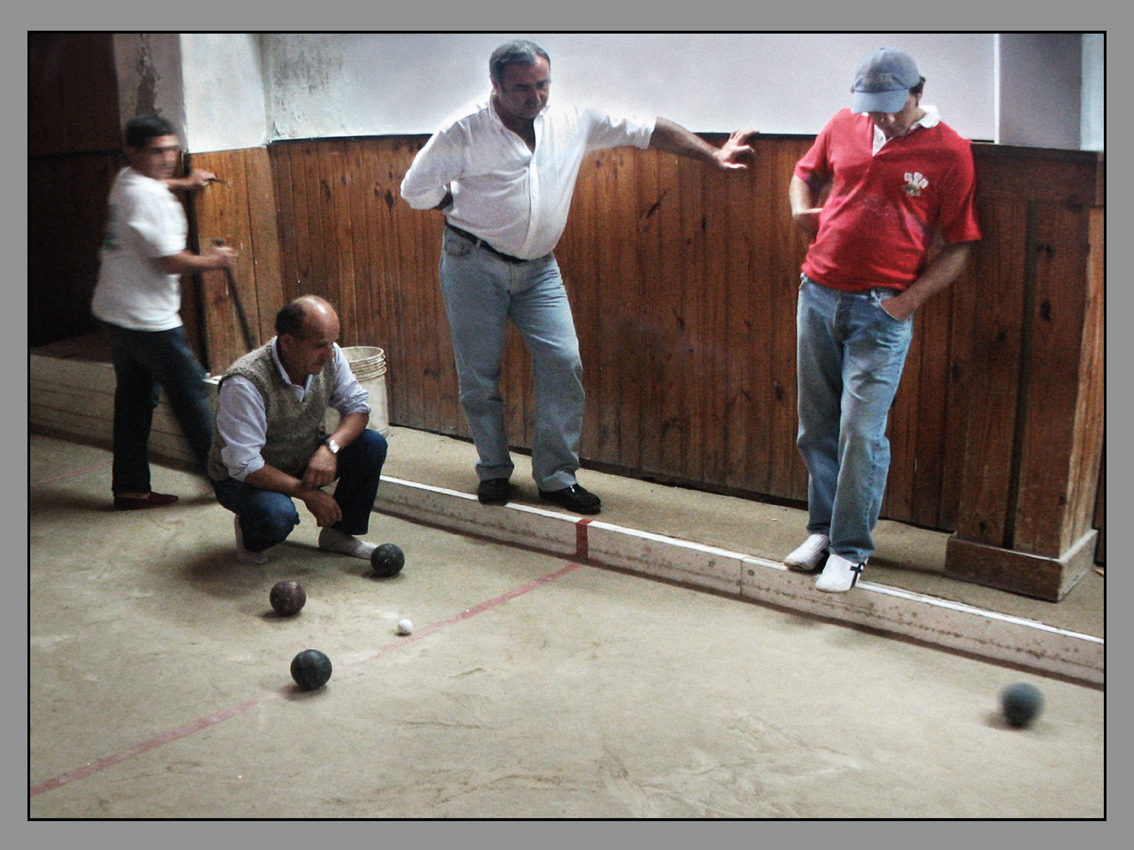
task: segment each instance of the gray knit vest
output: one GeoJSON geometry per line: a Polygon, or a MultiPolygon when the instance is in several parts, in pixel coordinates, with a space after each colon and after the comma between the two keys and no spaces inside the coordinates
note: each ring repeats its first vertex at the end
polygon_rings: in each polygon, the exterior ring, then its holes
{"type": "MultiPolygon", "coordinates": [[[[314,378],[302,403],[281,375],[271,355],[271,342],[238,359],[225,373],[220,384],[232,376],[239,375],[251,381],[264,400],[267,420],[266,441],[261,453],[265,463],[297,478],[302,478],[308,462],[321,442],[323,420],[336,379],[336,361],[332,357],[314,378]]],[[[221,455],[226,442],[215,427],[209,462],[209,476],[218,482],[230,477],[221,455]]]]}

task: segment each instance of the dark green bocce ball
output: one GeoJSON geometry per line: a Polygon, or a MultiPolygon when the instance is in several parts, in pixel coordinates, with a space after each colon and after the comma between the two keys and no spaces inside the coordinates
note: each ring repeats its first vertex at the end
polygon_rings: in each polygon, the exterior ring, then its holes
{"type": "Polygon", "coordinates": [[[276,583],[271,589],[269,599],[271,606],[280,616],[287,617],[297,614],[304,607],[306,596],[304,589],[295,581],[286,580],[276,583]]]}
{"type": "Polygon", "coordinates": [[[313,649],[307,649],[297,654],[291,664],[291,673],[299,688],[304,691],[310,691],[322,687],[330,678],[332,671],[332,665],[330,659],[323,652],[313,649]]]}
{"type": "Polygon", "coordinates": [[[1043,699],[1042,694],[1038,688],[1031,684],[1022,682],[1013,684],[1005,688],[1001,695],[1001,705],[1005,718],[1009,725],[1015,728],[1027,727],[1039,714],[1043,705],[1043,699]]]}
{"type": "Polygon", "coordinates": [[[393,543],[385,543],[376,547],[371,554],[371,562],[374,574],[380,577],[390,577],[399,573],[405,565],[405,557],[403,551],[393,543]]]}

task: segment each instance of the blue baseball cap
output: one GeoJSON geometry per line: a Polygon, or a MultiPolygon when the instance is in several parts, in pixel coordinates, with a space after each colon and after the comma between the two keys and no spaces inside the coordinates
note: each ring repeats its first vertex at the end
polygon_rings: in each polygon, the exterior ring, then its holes
{"type": "Polygon", "coordinates": [[[861,61],[856,72],[852,88],[851,109],[855,114],[868,112],[891,113],[900,112],[906,104],[910,90],[918,85],[921,78],[913,58],[903,51],[884,47],[873,51],[861,61]]]}

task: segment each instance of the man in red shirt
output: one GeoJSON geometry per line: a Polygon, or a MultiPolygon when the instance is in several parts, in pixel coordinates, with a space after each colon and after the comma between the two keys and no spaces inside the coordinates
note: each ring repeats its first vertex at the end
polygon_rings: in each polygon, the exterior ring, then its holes
{"type": "Polygon", "coordinates": [[[888,413],[896,394],[912,334],[914,310],[960,275],[980,234],[974,208],[975,180],[970,143],[941,121],[936,107],[920,105],[924,84],[912,57],[900,50],[881,48],[866,56],[855,74],[850,109],[841,110],[825,126],[806,155],[797,164],[789,189],[793,220],[813,238],[803,265],[797,319],[799,418],[798,446],[809,471],[809,538],[783,561],[792,570],[813,571],[824,565],[815,586],[830,593],[851,590],[875,548],[871,533],[878,519],[890,461],[890,445],[885,435],[888,413]]]}

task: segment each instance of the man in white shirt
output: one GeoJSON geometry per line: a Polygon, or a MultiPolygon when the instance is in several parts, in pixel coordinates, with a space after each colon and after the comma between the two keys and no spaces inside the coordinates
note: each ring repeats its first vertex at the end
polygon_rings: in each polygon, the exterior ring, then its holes
{"type": "Polygon", "coordinates": [[[563,231],[580,165],[588,151],[627,145],[657,149],[696,159],[728,171],[747,167],[740,161],[753,152],[745,142],[754,131],[736,131],[719,150],[668,119],[610,115],[591,108],[549,105],[550,61],[546,52],[528,40],[503,44],[490,58],[491,94],[450,116],[416,156],[401,185],[401,196],[415,209],[442,209],[446,216],[440,275],[460,386],[460,397],[478,453],[478,497],[483,504],[505,504],[514,491],[509,479],[513,470],[498,383],[509,317],[514,322],[531,354],[535,393],[532,470],[541,498],[583,514],[599,513],[602,501],[576,482],[584,400],[581,359],[571,311],[553,251],[563,231]]]}
{"type": "Polygon", "coordinates": [[[174,126],[158,116],[140,116],[127,123],[124,146],[130,165],[118,172],[109,195],[107,228],[100,252],[100,271],[90,307],[109,339],[116,378],[113,436],[112,490],[115,510],[151,508],[175,503],[177,496],[151,492],[147,445],[154,411],[162,389],[190,445],[201,473],[205,474],[212,429],[212,413],[203,381],[205,374],[188,345],[180,316],[180,275],[191,272],[233,267],[237,254],[232,248],[213,246],[198,256],[187,249],[187,218],[171,189],[198,190],[216,178],[210,172],[195,170],[185,178],[173,179],[181,148],[174,126]]]}
{"type": "Polygon", "coordinates": [[[285,540],[300,520],[292,499],[301,499],[321,529],[317,545],[325,550],[368,560],[376,545],[356,538],[367,531],[388,446],[382,434],[367,429],[370,410],[368,391],[358,383],[337,341],[341,329],[337,313],[325,299],[309,295],[296,299],[277,313],[275,338],[236,361],[223,375],[218,392],[216,423],[209,460],[209,474],[220,503],[235,514],[236,552],[241,564],[263,564],[267,559],[265,550],[285,540]],[[340,411],[340,422],[331,434],[322,433],[327,407],[340,411]],[[338,480],[333,496],[321,488],[338,480]]]}

